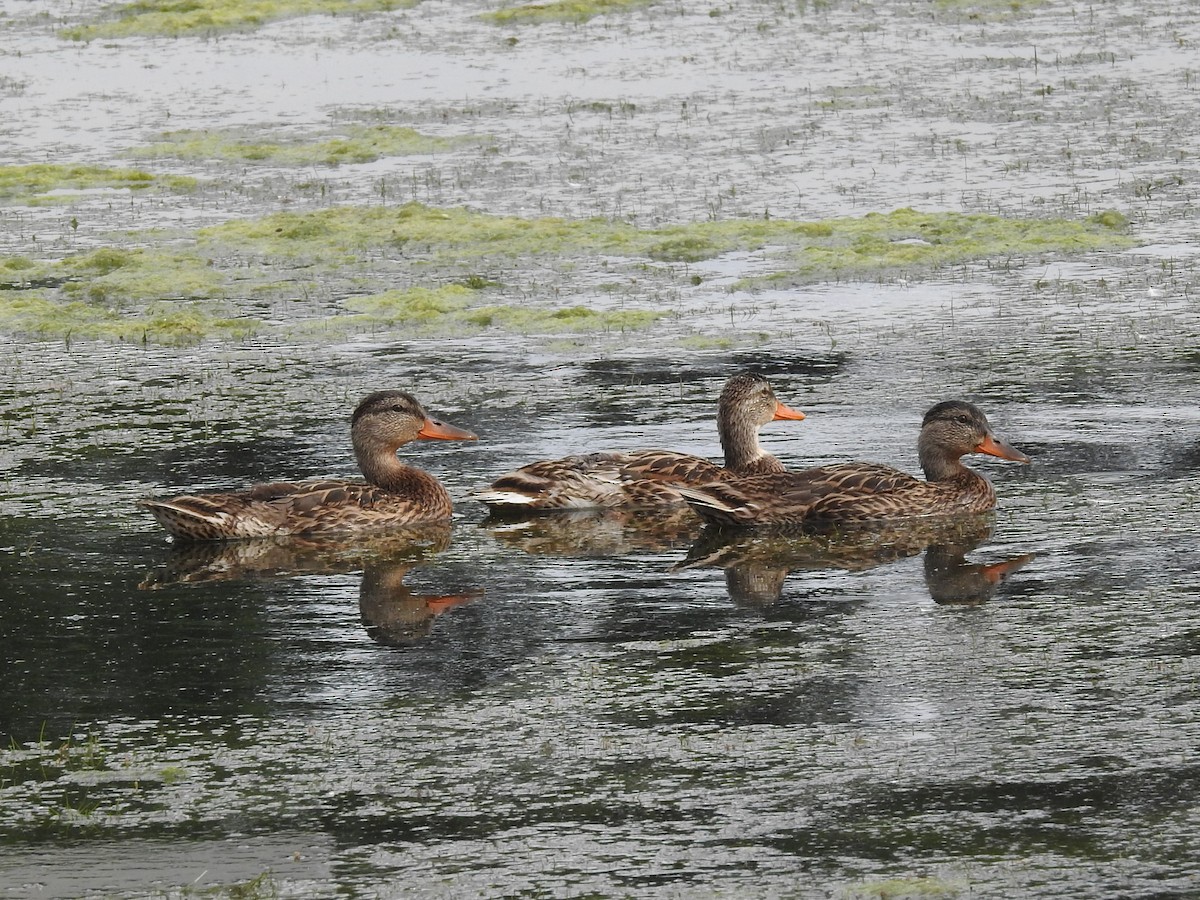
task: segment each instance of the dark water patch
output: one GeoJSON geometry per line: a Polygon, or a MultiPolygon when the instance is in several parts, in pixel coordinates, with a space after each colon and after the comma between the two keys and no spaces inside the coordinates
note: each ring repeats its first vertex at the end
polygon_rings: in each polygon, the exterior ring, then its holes
{"type": "Polygon", "coordinates": [[[705,381],[723,381],[737,370],[754,371],[767,377],[785,376],[825,381],[837,374],[850,360],[846,353],[786,355],[777,351],[744,351],[731,353],[728,358],[714,358],[709,366],[697,366],[695,360],[676,360],[663,369],[660,361],[644,359],[593,360],[584,364],[586,383],[601,387],[607,386],[693,384],[705,381]]]}
{"type": "Polygon", "coordinates": [[[654,729],[669,727],[677,729],[706,728],[726,729],[847,724],[853,720],[859,701],[858,692],[861,687],[857,679],[815,676],[805,680],[802,687],[793,689],[784,696],[741,695],[737,696],[723,696],[715,684],[709,687],[709,696],[688,706],[649,716],[631,710],[609,717],[610,724],[654,729]]]}
{"type": "Polygon", "coordinates": [[[626,595],[623,603],[618,596],[615,604],[597,623],[602,639],[611,643],[650,641],[667,641],[677,638],[690,636],[697,631],[718,631],[726,627],[735,613],[727,604],[674,595],[660,579],[651,583],[667,602],[643,595],[626,595]]]}
{"type": "Polygon", "coordinates": [[[18,281],[10,280],[0,280],[0,291],[20,291],[42,289],[58,289],[65,285],[69,279],[52,277],[37,277],[26,280],[22,279],[18,281]]]}
{"type": "MultiPolygon", "coordinates": [[[[1110,829],[1119,823],[1152,822],[1181,813],[1195,787],[1195,772],[1185,767],[1128,773],[1103,773],[1048,782],[994,782],[936,785],[914,790],[904,789],[829,808],[818,806],[811,811],[816,820],[802,829],[778,832],[764,843],[803,858],[848,856],[883,862],[904,859],[952,858],[966,855],[981,859],[1048,853],[1061,854],[1073,860],[1114,861],[1122,854],[1110,841],[1110,829]]],[[[1174,877],[1196,877],[1194,861],[1176,847],[1159,858],[1162,863],[1175,863],[1174,877]]],[[[1103,768],[1120,768],[1119,761],[1103,760],[1103,768]]]]}
{"type": "Polygon", "coordinates": [[[1168,478],[1182,478],[1191,476],[1200,471],[1200,439],[1180,444],[1168,443],[1163,452],[1163,458],[1161,467],[1157,473],[1168,478]]]}
{"type": "MultiPolygon", "coordinates": [[[[351,459],[330,460],[327,448],[314,448],[299,435],[288,439],[264,435],[251,439],[223,440],[217,437],[221,429],[217,428],[214,435],[206,429],[197,434],[194,440],[156,452],[142,453],[123,461],[123,465],[112,475],[132,474],[135,468],[143,480],[161,482],[165,488],[183,492],[213,488],[220,484],[239,490],[254,484],[276,480],[301,480],[329,473],[331,465],[351,463],[352,457],[348,450],[341,455],[351,459]]],[[[348,477],[360,477],[348,472],[348,477]]]]}
{"type": "Polygon", "coordinates": [[[849,808],[862,817],[885,816],[902,819],[919,819],[933,809],[952,815],[961,813],[1016,818],[1032,813],[1042,823],[1086,829],[1086,822],[1092,817],[1151,818],[1179,810],[1187,806],[1200,783],[1200,769],[1192,766],[1160,767],[1130,771],[1127,760],[1102,756],[1077,760],[1069,767],[1087,769],[1097,765],[1100,770],[1076,776],[1064,771],[1063,778],[1050,781],[999,781],[965,784],[932,785],[924,788],[882,792],[849,808]],[[1056,811],[1044,815],[1051,797],[1056,811]]]}
{"type": "MultiPolygon", "coordinates": [[[[1157,639],[1146,644],[1143,650],[1143,655],[1151,658],[1178,659],[1187,659],[1197,657],[1200,653],[1200,628],[1185,628],[1171,635],[1157,639]]],[[[1186,690],[1185,696],[1189,696],[1194,701],[1200,688],[1186,690]]]]}
{"type": "Polygon", "coordinates": [[[1138,445],[1093,441],[1073,441],[1051,442],[1023,441],[1020,447],[1034,460],[1037,476],[1018,470],[1008,476],[1013,479],[1093,473],[1135,473],[1146,468],[1145,457],[1149,448],[1138,445]]]}
{"type": "Polygon", "coordinates": [[[68,568],[51,567],[38,585],[23,585],[22,602],[5,604],[3,618],[6,631],[14,636],[5,654],[15,666],[0,712],[4,735],[18,737],[39,733],[44,727],[57,734],[77,723],[95,720],[103,709],[118,705],[133,715],[151,717],[189,709],[230,712],[256,707],[263,688],[263,668],[273,655],[269,644],[258,643],[265,631],[261,610],[251,601],[253,592],[245,590],[175,603],[159,601],[150,607],[129,604],[134,579],[121,583],[76,561],[68,568]]]}
{"type": "Polygon", "coordinates": [[[428,815],[410,816],[385,812],[396,800],[393,796],[350,793],[328,800],[321,818],[325,830],[344,846],[391,841],[432,844],[447,841],[473,840],[478,841],[545,828],[584,829],[595,826],[618,827],[711,822],[715,817],[714,811],[690,806],[685,809],[670,803],[644,804],[609,800],[594,803],[568,802],[549,802],[525,795],[495,794],[494,801],[497,810],[511,809],[508,814],[487,816],[471,815],[428,815]]]}
{"type": "Polygon", "coordinates": [[[764,588],[758,572],[744,573],[726,569],[727,592],[734,603],[761,617],[763,621],[798,624],[846,615],[848,610],[864,600],[865,596],[836,583],[808,583],[796,578],[788,580],[789,573],[768,572],[768,584],[764,588]],[[752,584],[748,589],[743,575],[747,575],[752,584]]]}
{"type": "Polygon", "coordinates": [[[237,490],[267,481],[312,478],[328,473],[333,466],[354,466],[353,459],[329,459],[326,454],[319,455],[301,439],[288,440],[266,436],[252,440],[212,440],[200,429],[193,442],[176,436],[176,445],[166,449],[96,446],[63,448],[63,458],[26,459],[16,473],[25,478],[44,478],[102,484],[120,485],[135,482],[158,484],[157,492],[167,490],[179,493],[222,488],[237,490]]]}

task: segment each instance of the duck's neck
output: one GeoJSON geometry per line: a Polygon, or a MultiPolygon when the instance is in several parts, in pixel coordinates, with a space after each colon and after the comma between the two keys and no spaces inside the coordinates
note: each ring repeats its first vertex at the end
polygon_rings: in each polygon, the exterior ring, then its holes
{"type": "Polygon", "coordinates": [[[960,456],[949,452],[942,446],[923,432],[918,439],[918,452],[920,465],[928,482],[943,482],[952,481],[965,477],[981,477],[962,464],[960,456]]]}
{"type": "Polygon", "coordinates": [[[402,493],[411,492],[412,488],[418,484],[422,485],[427,481],[434,481],[431,476],[419,469],[401,463],[396,454],[397,447],[360,435],[355,435],[354,446],[356,457],[361,471],[367,482],[389,491],[402,493]]]}
{"type": "Polygon", "coordinates": [[[969,495],[976,498],[981,502],[985,502],[990,498],[994,502],[994,490],[989,480],[981,474],[963,465],[960,458],[947,453],[936,445],[920,440],[918,445],[920,464],[927,481],[953,490],[956,494],[969,495]]]}
{"type": "Polygon", "coordinates": [[[763,473],[783,470],[782,465],[773,457],[763,451],[759,443],[757,426],[746,420],[724,415],[719,418],[718,425],[720,440],[724,454],[725,468],[740,474],[763,473]]]}
{"type": "Polygon", "coordinates": [[[965,466],[958,459],[948,460],[944,458],[922,458],[922,466],[928,483],[936,492],[947,511],[984,512],[993,508],[996,502],[995,490],[989,480],[981,474],[965,466]]]}

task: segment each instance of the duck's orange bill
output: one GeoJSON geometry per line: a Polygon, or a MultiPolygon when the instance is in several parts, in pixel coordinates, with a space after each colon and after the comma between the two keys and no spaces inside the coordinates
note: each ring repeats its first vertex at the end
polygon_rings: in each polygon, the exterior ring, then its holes
{"type": "Polygon", "coordinates": [[[427,417],[423,426],[418,433],[418,437],[428,439],[463,440],[477,440],[477,436],[471,432],[427,417]]]}
{"type": "Polygon", "coordinates": [[[1028,464],[1031,460],[1024,454],[1005,442],[998,439],[993,435],[989,434],[975,447],[975,452],[992,455],[1004,459],[1028,464]]]}
{"type": "Polygon", "coordinates": [[[774,420],[804,420],[806,415],[799,411],[792,409],[781,402],[777,401],[777,405],[773,417],[774,420]]]}

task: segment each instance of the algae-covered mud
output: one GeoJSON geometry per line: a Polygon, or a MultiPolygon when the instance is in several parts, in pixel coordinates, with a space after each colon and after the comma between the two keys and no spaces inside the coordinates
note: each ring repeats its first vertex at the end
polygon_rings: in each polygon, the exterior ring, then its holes
{"type": "Polygon", "coordinates": [[[1200,566],[1200,453],[1195,114],[1200,13],[1185,4],[963,3],[79,3],[50,12],[0,0],[0,471],[0,626],[5,687],[0,700],[0,897],[303,896],[1193,897],[1200,886],[1196,581],[1200,566]],[[914,470],[922,412],[949,396],[975,401],[1031,466],[974,457],[1001,497],[995,514],[968,521],[803,534],[717,534],[685,511],[491,519],[467,494],[525,461],[597,450],[660,446],[718,457],[714,401],[730,373],[757,370],[807,421],[765,425],[761,442],[790,468],[863,458],[914,470]],[[364,393],[398,387],[481,439],[471,444],[414,441],[400,455],[440,477],[456,502],[454,523],[429,533],[176,547],[134,503],[140,497],[356,472],[347,417],[364,393]]]}

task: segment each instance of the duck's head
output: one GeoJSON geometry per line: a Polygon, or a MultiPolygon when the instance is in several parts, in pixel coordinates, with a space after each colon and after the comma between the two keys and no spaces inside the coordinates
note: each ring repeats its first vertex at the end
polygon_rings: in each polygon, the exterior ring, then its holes
{"type": "Polygon", "coordinates": [[[475,440],[477,435],[430,417],[412,395],[401,391],[389,390],[371,393],[356,407],[351,420],[351,429],[355,444],[365,443],[386,444],[394,449],[407,442],[418,439],[475,440]]]}
{"type": "Polygon", "coordinates": [[[934,458],[957,460],[967,453],[982,453],[1017,462],[1030,463],[1027,456],[994,435],[983,412],[971,403],[957,400],[939,402],[925,414],[918,444],[922,465],[934,458]]]}
{"type": "Polygon", "coordinates": [[[718,407],[718,418],[724,421],[743,420],[757,427],[774,420],[804,420],[804,414],[785,405],[777,399],[767,379],[755,373],[742,373],[730,377],[720,396],[718,407]]]}

